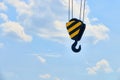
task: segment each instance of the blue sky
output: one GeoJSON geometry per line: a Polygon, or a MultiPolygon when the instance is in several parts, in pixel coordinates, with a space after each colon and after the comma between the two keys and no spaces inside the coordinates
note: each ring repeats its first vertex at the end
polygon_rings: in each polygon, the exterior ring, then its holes
{"type": "MultiPolygon", "coordinates": [[[[83,80],[120,80],[120,66],[119,62],[120,60],[119,56],[120,48],[120,36],[119,38],[120,31],[120,27],[119,21],[120,17],[119,15],[120,13],[119,6],[120,1],[118,0],[110,1],[106,0],[88,0],[86,3],[85,22],[87,27],[81,41],[78,43],[82,45],[82,50],[77,54],[71,51],[71,45],[73,42],[69,37],[65,25],[68,20],[68,0],[0,0],[0,80],[78,80],[82,79],[83,80]]],[[[79,0],[74,0],[74,17],[78,18],[79,10],[79,0]]]]}

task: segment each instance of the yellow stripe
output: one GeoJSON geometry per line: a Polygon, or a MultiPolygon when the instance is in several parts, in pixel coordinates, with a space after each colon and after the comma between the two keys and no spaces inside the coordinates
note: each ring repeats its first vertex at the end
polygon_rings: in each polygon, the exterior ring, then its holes
{"type": "Polygon", "coordinates": [[[81,30],[78,30],[69,36],[72,38],[75,37],[79,32],[81,30]]]}
{"type": "Polygon", "coordinates": [[[79,22],[73,26],[69,29],[68,28],[68,32],[74,31],[73,30],[81,25],[81,22],[79,22]]]}
{"type": "Polygon", "coordinates": [[[70,26],[73,22],[74,22],[76,21],[71,21],[67,23],[66,22],[66,27],[70,26]]]}

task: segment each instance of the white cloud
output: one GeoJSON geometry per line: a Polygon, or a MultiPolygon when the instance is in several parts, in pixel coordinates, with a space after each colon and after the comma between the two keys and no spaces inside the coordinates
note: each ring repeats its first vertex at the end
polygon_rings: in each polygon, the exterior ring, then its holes
{"type": "Polygon", "coordinates": [[[93,18],[90,20],[94,22],[98,21],[98,18],[93,18]]]}
{"type": "Polygon", "coordinates": [[[6,14],[2,13],[0,13],[0,17],[3,21],[7,22],[5,21],[8,21],[8,16],[6,14]]]}
{"type": "MultiPolygon", "coordinates": [[[[8,0],[10,1],[5,1],[7,2],[16,8],[16,10],[19,16],[18,15],[18,19],[21,19],[19,20],[20,22],[22,18],[22,24],[26,25],[27,26],[32,26],[32,29],[34,26],[33,33],[35,28],[37,28],[36,25],[38,26],[39,24],[41,28],[42,26],[41,27],[40,23],[33,22],[35,21],[39,20],[39,22],[43,21],[41,19],[42,17],[42,19],[47,17],[45,16],[51,15],[49,16],[55,17],[53,11],[51,11],[49,3],[53,2],[51,1],[53,0],[45,1],[41,1],[37,0],[39,1],[30,0],[27,2],[19,0],[13,1],[15,0],[8,0]],[[31,20],[33,21],[32,23],[31,20]]],[[[61,40],[57,38],[60,38],[64,36],[65,38],[65,30],[63,34],[63,30],[56,30],[54,33],[53,29],[40,28],[37,34],[38,36],[49,39],[56,41],[62,42],[61,41],[61,40]]],[[[65,25],[61,22],[59,21],[55,21],[51,23],[55,24],[53,25],[57,27],[53,28],[55,27],[52,28],[56,29],[58,27],[65,27],[62,25],[65,25]],[[58,26],[61,25],[63,26],[58,26]],[[59,24],[56,24],[57,23],[59,24]],[[63,24],[60,24],[61,23],[63,24]]],[[[47,22],[46,22],[47,24],[49,23],[47,22]]],[[[35,33],[37,32],[36,30],[35,33]]]]}
{"type": "Polygon", "coordinates": [[[43,57],[39,56],[37,56],[37,57],[41,63],[45,63],[46,61],[43,57]]]}
{"type": "Polygon", "coordinates": [[[5,43],[0,43],[0,48],[3,48],[4,44],[5,43]]]}
{"type": "Polygon", "coordinates": [[[32,41],[32,37],[31,36],[26,34],[24,31],[23,25],[22,27],[19,23],[11,21],[7,21],[9,22],[2,23],[0,26],[1,27],[2,27],[3,32],[6,34],[10,33],[14,33],[15,34],[23,40],[27,42],[28,42],[32,41]]]}
{"type": "Polygon", "coordinates": [[[45,79],[50,79],[51,77],[51,75],[49,74],[42,74],[44,75],[39,75],[40,78],[45,79]]]}
{"type": "MultiPolygon", "coordinates": [[[[7,35],[6,34],[12,33],[16,35],[22,40],[26,42],[31,42],[32,41],[32,37],[29,35],[25,33],[24,27],[20,24],[19,23],[19,22],[9,20],[8,17],[9,16],[4,13],[0,13],[0,18],[4,21],[1,25],[0,23],[1,30],[2,28],[3,34],[7,35]]],[[[9,0],[5,1],[7,2],[15,4],[13,5],[17,7],[18,7],[18,6],[24,9],[25,5],[25,3],[23,2],[19,2],[19,0],[14,0],[16,1],[12,0],[7,1],[9,0]]],[[[4,3],[0,3],[0,5],[4,7],[5,10],[6,8],[5,6],[4,3]]],[[[26,12],[29,12],[27,9],[26,12]]],[[[22,11],[21,12],[22,14],[22,11]]]]}
{"type": "Polygon", "coordinates": [[[94,40],[95,45],[97,42],[101,40],[105,40],[109,38],[109,35],[107,34],[109,31],[109,30],[105,25],[101,24],[94,25],[88,24],[86,28],[86,31],[85,36],[88,37],[92,37],[94,40]]]}
{"type": "Polygon", "coordinates": [[[30,0],[30,4],[28,4],[21,0],[7,0],[8,3],[15,7],[17,12],[18,12],[19,15],[25,14],[31,16],[32,14],[31,7],[34,5],[33,0],[30,0]]]}
{"type": "Polygon", "coordinates": [[[105,72],[105,73],[109,73],[113,71],[109,64],[107,60],[104,59],[96,63],[96,65],[92,67],[89,67],[87,68],[88,74],[97,74],[97,72],[99,72],[101,70],[105,72]]]}
{"type": "Polygon", "coordinates": [[[61,79],[57,77],[53,80],[61,80],[61,79]]]}
{"type": "Polygon", "coordinates": [[[54,77],[52,75],[47,73],[48,74],[41,74],[40,73],[39,78],[44,79],[49,79],[54,78],[52,79],[55,80],[61,80],[61,79],[57,77],[53,78],[54,77]]]}
{"type": "Polygon", "coordinates": [[[38,36],[45,38],[54,40],[55,41],[61,42],[63,40],[59,38],[65,38],[67,35],[68,34],[64,24],[64,22],[56,20],[56,21],[53,22],[54,25],[52,26],[54,26],[53,29],[47,29],[43,28],[39,30],[38,36]]]}
{"type": "Polygon", "coordinates": [[[2,2],[0,2],[0,10],[4,10],[3,11],[7,10],[7,6],[2,2]]]}
{"type": "Polygon", "coordinates": [[[35,56],[36,56],[38,60],[42,63],[46,63],[46,59],[41,56],[38,54],[31,54],[35,56]]]}

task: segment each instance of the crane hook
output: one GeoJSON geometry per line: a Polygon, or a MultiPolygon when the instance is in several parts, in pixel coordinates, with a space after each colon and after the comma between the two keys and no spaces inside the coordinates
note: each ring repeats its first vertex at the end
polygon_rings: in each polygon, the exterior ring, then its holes
{"type": "Polygon", "coordinates": [[[81,46],[80,44],[78,49],[76,49],[77,41],[76,39],[75,41],[72,45],[71,47],[73,51],[77,53],[78,52],[81,50],[81,46]]]}

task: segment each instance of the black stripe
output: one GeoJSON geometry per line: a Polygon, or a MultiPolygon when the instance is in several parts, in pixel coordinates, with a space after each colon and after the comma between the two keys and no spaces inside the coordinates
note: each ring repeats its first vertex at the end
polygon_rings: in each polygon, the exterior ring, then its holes
{"type": "Polygon", "coordinates": [[[80,30],[80,26],[76,28],[70,32],[69,31],[69,35],[70,35],[78,30],[80,30]]]}
{"type": "Polygon", "coordinates": [[[70,39],[77,40],[79,40],[77,41],[81,40],[81,38],[83,34],[86,27],[86,25],[84,23],[81,27],[80,25],[80,31],[77,35],[70,39]]]}
{"type": "Polygon", "coordinates": [[[76,21],[74,22],[69,26],[67,26],[67,29],[71,28],[73,26],[79,22],[76,21]]]}

